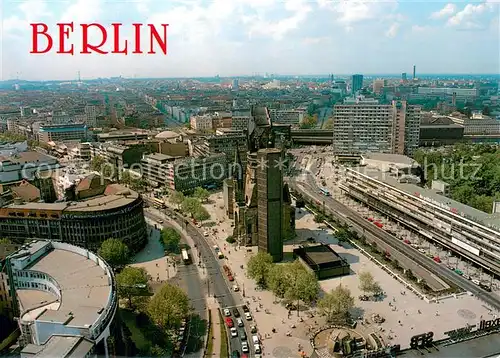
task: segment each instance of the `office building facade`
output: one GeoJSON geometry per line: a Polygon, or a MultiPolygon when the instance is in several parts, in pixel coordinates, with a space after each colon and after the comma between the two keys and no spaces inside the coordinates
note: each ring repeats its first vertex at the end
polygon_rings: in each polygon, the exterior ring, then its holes
{"type": "Polygon", "coordinates": [[[359,74],[356,74],[352,76],[351,93],[354,94],[355,94],[363,88],[363,75],[359,74]]]}
{"type": "MultiPolygon", "coordinates": [[[[30,236],[53,241],[73,244],[97,252],[102,242],[110,238],[116,238],[122,240],[133,251],[138,251],[145,245],[147,238],[147,232],[143,209],[143,200],[139,194],[117,184],[109,184],[104,190],[103,194],[94,196],[81,201],[74,201],[55,203],[31,203],[7,205],[0,208],[0,231],[3,237],[17,241],[22,241],[30,236]]],[[[82,190],[82,194],[92,192],[93,188],[84,188],[85,183],[80,182],[79,186],[82,190]]]]}
{"type": "Polygon", "coordinates": [[[77,140],[83,141],[87,140],[87,126],[84,124],[62,124],[58,125],[48,125],[40,126],[38,134],[38,140],[46,143],[62,141],[77,140]]]}

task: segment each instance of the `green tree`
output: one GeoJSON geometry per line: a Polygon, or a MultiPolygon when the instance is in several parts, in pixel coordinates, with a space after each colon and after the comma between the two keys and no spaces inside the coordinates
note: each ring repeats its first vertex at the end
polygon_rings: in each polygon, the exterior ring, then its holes
{"type": "Polygon", "coordinates": [[[127,266],[116,276],[116,279],[118,288],[118,292],[121,297],[128,299],[129,308],[132,308],[132,297],[143,296],[148,292],[148,276],[147,271],[143,268],[127,266]]]}
{"type": "Polygon", "coordinates": [[[97,171],[100,172],[103,166],[106,162],[105,158],[101,156],[96,156],[91,160],[90,165],[91,170],[97,171]]]}
{"type": "Polygon", "coordinates": [[[206,202],[208,199],[210,195],[209,191],[208,190],[201,187],[196,187],[194,192],[194,196],[200,200],[202,202],[206,202]]]}
{"type": "Polygon", "coordinates": [[[10,244],[12,243],[9,239],[5,238],[1,238],[0,240],[0,244],[10,244]]]}
{"type": "Polygon", "coordinates": [[[316,299],[319,292],[319,284],[315,275],[304,268],[304,266],[297,260],[286,266],[286,274],[289,283],[285,295],[285,299],[292,301],[302,301],[306,303],[309,303],[316,299]]]}
{"type": "Polygon", "coordinates": [[[165,250],[171,253],[178,253],[180,245],[181,237],[180,233],[175,229],[173,228],[168,227],[161,230],[161,237],[165,250]]]}
{"type": "Polygon", "coordinates": [[[296,261],[296,263],[302,266],[302,270],[299,271],[296,282],[297,298],[303,302],[309,304],[315,300],[318,296],[320,290],[320,286],[316,276],[311,272],[305,269],[300,262],[296,261]]]}
{"type": "Polygon", "coordinates": [[[314,217],[314,221],[317,223],[323,223],[325,219],[325,216],[322,214],[316,214],[314,217]]]}
{"type": "Polygon", "coordinates": [[[206,220],[210,219],[210,215],[205,207],[201,206],[200,205],[192,214],[193,218],[196,220],[201,222],[206,220]]]}
{"type": "Polygon", "coordinates": [[[105,158],[101,156],[96,156],[91,160],[90,165],[90,169],[94,171],[98,172],[104,177],[110,179],[114,178],[116,176],[115,169],[111,164],[107,162],[105,158]]]}
{"type": "Polygon", "coordinates": [[[190,311],[189,299],[185,292],[184,292],[178,287],[167,283],[162,287],[160,291],[155,294],[148,305],[148,313],[152,321],[164,330],[176,328],[180,326],[182,319],[186,317],[190,311]]]}
{"type": "Polygon", "coordinates": [[[375,287],[376,282],[375,281],[373,276],[370,272],[366,271],[364,271],[359,273],[359,289],[365,293],[373,292],[375,287]]]}
{"type": "Polygon", "coordinates": [[[231,235],[226,238],[226,242],[227,242],[231,244],[232,244],[236,242],[236,239],[231,235]]]}
{"type": "Polygon", "coordinates": [[[128,246],[118,239],[107,239],[102,243],[100,249],[99,247],[98,253],[109,265],[115,269],[121,267],[125,266],[129,262],[130,258],[130,252],[128,246]]]}
{"type": "Polygon", "coordinates": [[[334,125],[333,118],[330,118],[324,123],[323,128],[324,129],[330,130],[333,129],[334,125]]]}
{"type": "Polygon", "coordinates": [[[179,207],[181,206],[185,199],[185,197],[183,193],[178,191],[174,191],[172,194],[171,199],[173,203],[179,207]]]}
{"type": "Polygon", "coordinates": [[[322,314],[326,316],[328,322],[332,322],[338,319],[344,321],[349,317],[349,312],[354,306],[354,299],[351,294],[350,290],[346,286],[339,285],[334,289],[324,295],[318,302],[318,308],[322,314]]]}
{"type": "Polygon", "coordinates": [[[305,115],[300,125],[300,128],[305,129],[309,129],[313,128],[317,125],[318,119],[317,113],[313,115],[305,115]]]}
{"type": "Polygon", "coordinates": [[[190,214],[192,217],[196,211],[201,207],[201,204],[198,199],[190,197],[186,197],[182,203],[182,210],[186,213],[190,214]]]}
{"type": "Polygon", "coordinates": [[[247,265],[247,273],[249,277],[255,280],[258,285],[266,287],[266,279],[269,271],[273,264],[273,260],[271,255],[267,253],[262,252],[258,252],[258,253],[250,258],[247,265]]]}
{"type": "Polygon", "coordinates": [[[275,264],[271,266],[271,267],[268,273],[266,281],[267,281],[267,286],[273,293],[276,297],[283,298],[285,297],[285,294],[290,284],[289,278],[287,274],[287,264],[275,264]]]}

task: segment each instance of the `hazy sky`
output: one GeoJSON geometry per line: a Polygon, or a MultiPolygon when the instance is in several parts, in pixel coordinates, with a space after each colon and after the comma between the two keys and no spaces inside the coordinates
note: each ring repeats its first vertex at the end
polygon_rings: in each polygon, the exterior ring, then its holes
{"type": "MultiPolygon", "coordinates": [[[[37,0],[19,1],[3,0],[1,43],[2,56],[1,79],[75,79],[80,70],[82,79],[114,76],[139,77],[210,76],[216,75],[229,76],[271,73],[292,74],[411,73],[413,64],[417,64],[417,73],[500,73],[500,55],[499,0],[447,2],[442,1],[370,0],[363,1],[339,0],[141,0],[91,0],[49,1],[37,0]],[[31,34],[29,23],[45,22],[53,33],[57,22],[72,22],[76,24],[97,22],[107,26],[114,22],[124,23],[123,37],[130,36],[132,23],[156,24],[168,23],[168,55],[82,55],[30,54],[31,34]]],[[[74,31],[71,42],[78,49],[81,45],[81,32],[74,31]]]]}

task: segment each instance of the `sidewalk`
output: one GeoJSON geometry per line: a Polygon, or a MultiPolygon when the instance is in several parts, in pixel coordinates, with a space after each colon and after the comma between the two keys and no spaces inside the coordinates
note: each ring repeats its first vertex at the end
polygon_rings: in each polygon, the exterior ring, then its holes
{"type": "Polygon", "coordinates": [[[168,259],[165,257],[163,248],[159,240],[161,231],[154,229],[154,221],[147,218],[146,219],[148,226],[148,242],[142,251],[136,254],[133,259],[133,263],[129,266],[136,267],[140,267],[145,268],[148,273],[151,277],[151,282],[163,282],[175,276],[177,271],[173,266],[168,264],[168,259]]]}

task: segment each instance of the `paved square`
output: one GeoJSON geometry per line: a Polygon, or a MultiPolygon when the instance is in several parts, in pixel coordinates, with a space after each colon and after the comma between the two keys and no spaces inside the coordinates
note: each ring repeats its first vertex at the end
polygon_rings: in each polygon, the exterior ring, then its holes
{"type": "MultiPolygon", "coordinates": [[[[404,286],[364,256],[356,249],[346,244],[339,246],[330,229],[314,222],[313,215],[304,210],[297,211],[296,231],[297,238],[285,246],[285,251],[291,252],[296,245],[310,237],[314,237],[317,242],[328,244],[351,264],[351,275],[320,281],[323,291],[328,291],[340,284],[347,286],[355,299],[355,308],[352,313],[355,317],[362,317],[371,321],[372,314],[380,314],[386,321],[381,324],[371,323],[362,327],[366,333],[376,332],[380,334],[386,344],[400,344],[403,349],[409,347],[411,337],[418,334],[433,331],[436,339],[445,338],[444,332],[471,324],[476,325],[481,318],[490,319],[500,315],[486,306],[477,298],[465,294],[445,299],[438,303],[427,303],[409,291],[405,291],[404,286]],[[363,271],[370,271],[386,293],[387,297],[380,302],[368,301],[361,301],[357,298],[361,293],[357,274],[363,271]]],[[[209,229],[211,242],[218,245],[228,258],[227,261],[235,275],[235,280],[243,291],[258,325],[266,352],[276,357],[289,357],[292,350],[294,356],[298,351],[298,344],[302,345],[310,355],[308,333],[324,324],[324,319],[315,315],[310,319],[305,312],[300,315],[305,321],[301,323],[295,312],[289,319],[285,308],[275,300],[271,292],[255,290],[255,283],[246,277],[245,272],[249,257],[258,251],[256,247],[248,248],[227,244],[224,239],[232,232],[231,221],[224,218],[222,194],[216,194],[211,197],[213,203],[205,205],[218,225],[218,234],[209,229]],[[278,333],[271,333],[273,327],[278,333]],[[267,308],[271,314],[264,313],[267,308]],[[297,328],[290,328],[293,324],[297,328]]]]}

